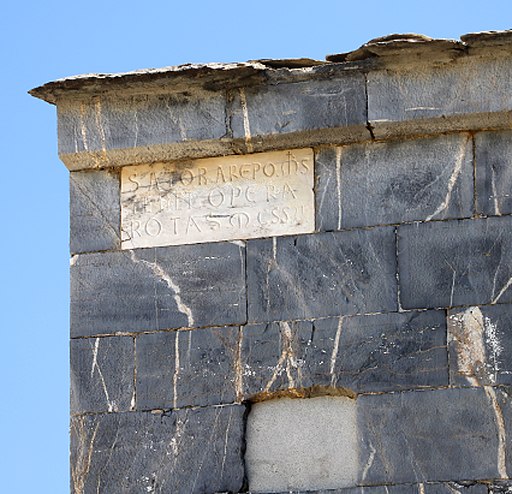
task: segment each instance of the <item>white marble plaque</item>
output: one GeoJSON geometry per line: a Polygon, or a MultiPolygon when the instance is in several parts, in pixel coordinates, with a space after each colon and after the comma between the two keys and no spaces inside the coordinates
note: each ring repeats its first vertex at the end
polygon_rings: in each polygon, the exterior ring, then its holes
{"type": "Polygon", "coordinates": [[[161,163],[123,167],[121,177],[122,249],[254,238],[314,232],[314,158],[312,149],[297,149],[239,156],[229,156],[174,163],[161,163]]]}

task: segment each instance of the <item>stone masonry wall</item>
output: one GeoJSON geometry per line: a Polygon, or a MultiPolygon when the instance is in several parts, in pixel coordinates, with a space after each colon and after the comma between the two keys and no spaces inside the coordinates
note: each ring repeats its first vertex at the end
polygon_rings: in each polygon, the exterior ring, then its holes
{"type": "Polygon", "coordinates": [[[71,452],[72,492],[77,493],[201,493],[246,492],[252,487],[245,460],[247,423],[253,404],[283,397],[342,396],[357,404],[357,449],[344,453],[357,458],[357,481],[324,492],[379,494],[496,493],[512,490],[512,252],[512,43],[509,32],[465,36],[462,41],[389,39],[371,43],[354,53],[331,57],[331,62],[264,61],[232,66],[203,67],[103,78],[62,80],[34,91],[59,107],[59,152],[71,171],[71,452]],[[314,160],[314,229],[307,233],[208,242],[207,233],[202,243],[122,249],[121,166],[158,162],[182,163],[193,159],[240,154],[256,160],[260,151],[312,149],[314,160]]]}

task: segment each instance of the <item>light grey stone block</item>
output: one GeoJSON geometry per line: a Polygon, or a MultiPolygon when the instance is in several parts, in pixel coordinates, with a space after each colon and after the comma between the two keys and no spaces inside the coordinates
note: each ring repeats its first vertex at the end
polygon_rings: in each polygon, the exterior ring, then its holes
{"type": "Polygon", "coordinates": [[[356,404],[353,399],[342,397],[320,397],[308,399],[281,399],[264,402],[253,405],[248,417],[246,436],[246,449],[245,460],[250,490],[255,493],[286,492],[293,490],[312,490],[334,488],[355,485],[358,472],[358,445],[356,413],[356,404]]]}

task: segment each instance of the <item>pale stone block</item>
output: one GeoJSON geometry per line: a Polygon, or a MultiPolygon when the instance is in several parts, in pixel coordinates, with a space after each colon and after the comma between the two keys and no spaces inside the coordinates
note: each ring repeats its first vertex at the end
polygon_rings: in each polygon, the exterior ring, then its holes
{"type": "Polygon", "coordinates": [[[124,167],[121,174],[122,249],[171,245],[188,244],[227,240],[244,239],[313,232],[315,227],[314,212],[314,157],[311,148],[240,156],[232,156],[174,163],[162,163],[124,167]]]}
{"type": "Polygon", "coordinates": [[[356,414],[356,400],[344,397],[318,397],[309,399],[278,399],[255,404],[252,408],[247,422],[245,463],[251,492],[275,493],[296,490],[304,491],[355,486],[358,472],[358,444],[356,414]]]}

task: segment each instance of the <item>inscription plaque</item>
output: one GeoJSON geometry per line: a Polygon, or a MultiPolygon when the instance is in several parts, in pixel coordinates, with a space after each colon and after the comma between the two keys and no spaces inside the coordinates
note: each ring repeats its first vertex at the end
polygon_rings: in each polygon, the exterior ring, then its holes
{"type": "Polygon", "coordinates": [[[123,167],[121,174],[121,201],[122,249],[198,243],[214,241],[244,239],[291,234],[314,232],[314,158],[312,149],[296,149],[248,155],[213,158],[174,163],[161,163],[123,167]]]}

